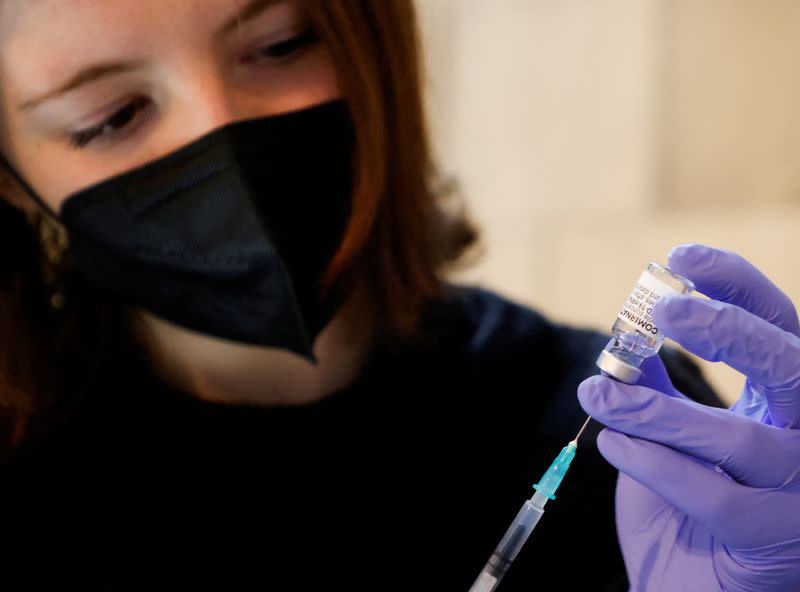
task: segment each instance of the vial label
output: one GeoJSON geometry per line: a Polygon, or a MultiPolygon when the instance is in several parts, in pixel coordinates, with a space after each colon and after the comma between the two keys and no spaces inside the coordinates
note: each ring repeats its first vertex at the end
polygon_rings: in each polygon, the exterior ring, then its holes
{"type": "Polygon", "coordinates": [[[663,339],[663,334],[656,325],[652,317],[653,307],[665,293],[678,293],[674,288],[656,278],[648,272],[644,271],[634,287],[618,317],[634,327],[640,332],[646,335],[663,339]]]}

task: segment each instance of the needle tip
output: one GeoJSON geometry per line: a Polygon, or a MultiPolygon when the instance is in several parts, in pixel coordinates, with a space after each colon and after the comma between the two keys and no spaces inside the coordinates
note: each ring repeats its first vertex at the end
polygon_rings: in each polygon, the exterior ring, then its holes
{"type": "Polygon", "coordinates": [[[577,442],[580,437],[588,425],[592,418],[588,417],[579,431],[575,438],[573,439],[571,443],[575,442],[575,446],[577,446],[577,442]]]}

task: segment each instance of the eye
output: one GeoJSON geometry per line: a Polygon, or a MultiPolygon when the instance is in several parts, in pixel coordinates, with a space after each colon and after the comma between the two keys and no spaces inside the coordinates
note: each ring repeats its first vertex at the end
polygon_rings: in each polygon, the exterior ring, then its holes
{"type": "Polygon", "coordinates": [[[315,45],[320,41],[316,31],[309,27],[300,33],[257,49],[254,53],[245,58],[244,62],[252,62],[265,59],[269,61],[275,61],[279,62],[288,60],[308,48],[315,45]]]}
{"type": "Polygon", "coordinates": [[[83,149],[95,140],[115,138],[127,132],[136,122],[140,113],[148,107],[151,103],[147,97],[136,97],[108,118],[97,125],[70,133],[68,139],[70,146],[76,149],[83,149]]]}

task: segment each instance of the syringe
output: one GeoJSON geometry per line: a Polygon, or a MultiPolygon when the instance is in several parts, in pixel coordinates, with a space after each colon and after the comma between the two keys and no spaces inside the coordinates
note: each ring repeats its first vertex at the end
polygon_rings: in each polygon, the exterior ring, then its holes
{"type": "Polygon", "coordinates": [[[530,499],[525,502],[471,588],[469,592],[491,592],[495,590],[517,556],[544,512],[544,507],[548,499],[555,499],[555,492],[563,479],[576,453],[577,441],[592,418],[588,418],[574,439],[564,447],[538,483],[533,486],[537,491],[530,499]]]}

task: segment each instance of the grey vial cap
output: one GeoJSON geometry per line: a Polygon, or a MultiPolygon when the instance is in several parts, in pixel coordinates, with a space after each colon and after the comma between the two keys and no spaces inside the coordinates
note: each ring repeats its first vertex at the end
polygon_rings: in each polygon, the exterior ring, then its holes
{"type": "Polygon", "coordinates": [[[604,349],[597,359],[596,364],[599,368],[614,378],[622,382],[629,384],[633,384],[637,381],[641,374],[641,370],[632,365],[625,362],[619,359],[604,349]]]}

